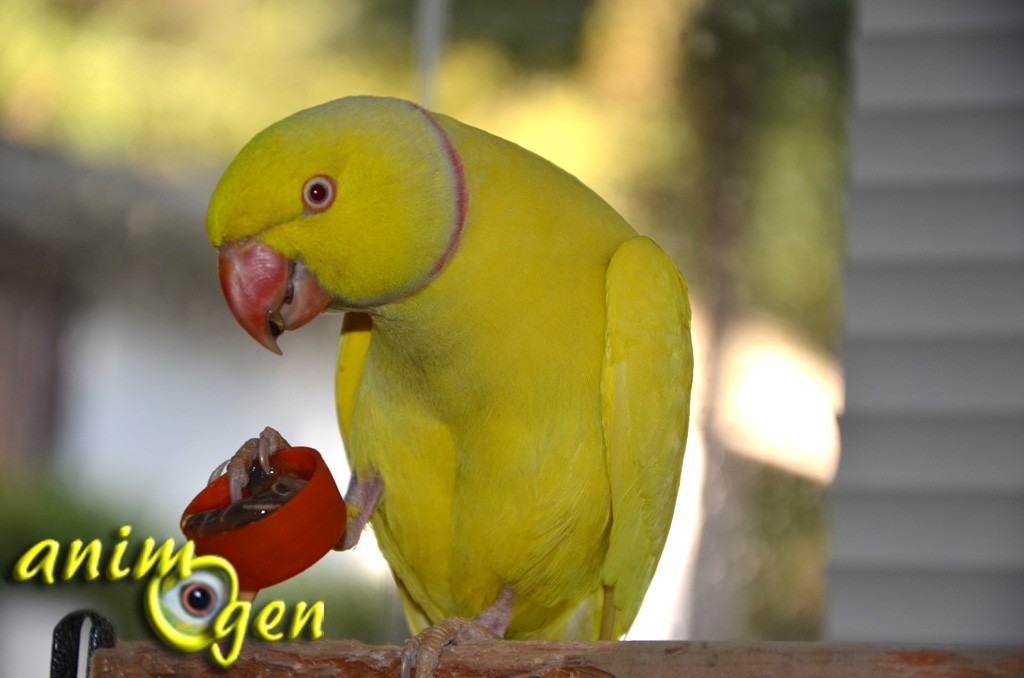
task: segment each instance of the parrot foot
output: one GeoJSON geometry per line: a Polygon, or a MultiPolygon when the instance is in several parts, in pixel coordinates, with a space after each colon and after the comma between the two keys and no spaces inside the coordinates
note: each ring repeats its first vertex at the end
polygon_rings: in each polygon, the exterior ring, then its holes
{"type": "Polygon", "coordinates": [[[375,472],[371,472],[365,479],[359,479],[354,471],[351,476],[349,485],[344,499],[348,510],[347,524],[345,533],[334,549],[341,551],[350,549],[356,546],[362,532],[383,494],[383,483],[381,477],[375,472]]]}
{"type": "Polygon", "coordinates": [[[431,678],[439,663],[440,655],[445,648],[451,645],[473,640],[502,639],[510,621],[512,592],[510,588],[504,588],[494,603],[472,619],[458,618],[449,618],[428,627],[405,643],[402,651],[401,678],[410,678],[414,669],[416,678],[431,678]]]}
{"type": "Polygon", "coordinates": [[[250,481],[250,469],[256,470],[257,461],[262,474],[269,474],[274,471],[270,463],[271,456],[279,450],[289,447],[288,443],[276,430],[268,426],[260,434],[258,438],[253,438],[246,441],[232,457],[216,467],[209,480],[210,484],[225,472],[229,479],[229,495],[232,503],[237,503],[242,498],[242,490],[250,481]]]}

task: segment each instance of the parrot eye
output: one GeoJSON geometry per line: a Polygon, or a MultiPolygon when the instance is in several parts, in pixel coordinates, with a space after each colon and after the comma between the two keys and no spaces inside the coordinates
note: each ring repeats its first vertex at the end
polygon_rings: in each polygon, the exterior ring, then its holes
{"type": "Polygon", "coordinates": [[[334,181],[331,177],[323,175],[317,175],[307,180],[304,184],[302,194],[303,202],[307,210],[312,213],[317,213],[322,212],[329,208],[334,200],[336,191],[334,181]]]}

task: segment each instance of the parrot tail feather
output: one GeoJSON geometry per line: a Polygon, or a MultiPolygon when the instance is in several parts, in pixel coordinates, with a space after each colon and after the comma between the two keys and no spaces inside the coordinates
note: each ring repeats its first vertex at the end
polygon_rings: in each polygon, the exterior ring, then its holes
{"type": "Polygon", "coordinates": [[[600,640],[617,640],[617,634],[615,630],[617,614],[616,608],[614,604],[614,591],[613,587],[605,585],[604,588],[604,598],[600,631],[600,640]]]}

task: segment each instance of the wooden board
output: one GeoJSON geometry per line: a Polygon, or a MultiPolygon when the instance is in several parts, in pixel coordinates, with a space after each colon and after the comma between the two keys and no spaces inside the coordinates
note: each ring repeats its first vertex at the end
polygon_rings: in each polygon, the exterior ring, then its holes
{"type": "MultiPolygon", "coordinates": [[[[602,642],[598,643],[501,641],[468,643],[446,650],[442,655],[436,677],[457,676],[616,676],[620,678],[655,676],[684,676],[688,678],[705,678],[755,676],[918,676],[938,678],[949,676],[984,676],[994,678],[1024,676],[1024,648],[996,648],[957,646],[927,647],[845,644],[762,642],[602,642]]],[[[154,642],[118,643],[114,648],[96,650],[92,662],[92,676],[99,678],[130,676],[207,676],[214,678],[236,675],[256,677],[295,674],[310,676],[397,676],[400,663],[399,647],[369,646],[356,641],[324,641],[269,643],[247,642],[235,664],[226,672],[212,664],[207,653],[180,654],[154,642]]]]}

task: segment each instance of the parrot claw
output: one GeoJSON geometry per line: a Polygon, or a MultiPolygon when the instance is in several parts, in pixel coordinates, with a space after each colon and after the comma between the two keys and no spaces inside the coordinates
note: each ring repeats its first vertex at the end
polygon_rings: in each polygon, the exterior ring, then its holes
{"type": "Polygon", "coordinates": [[[440,655],[444,648],[450,645],[472,640],[501,639],[497,634],[472,620],[461,618],[448,618],[423,630],[420,634],[406,641],[403,647],[400,678],[410,678],[414,669],[416,678],[431,678],[439,663],[440,655]]]}
{"type": "Polygon", "coordinates": [[[211,474],[208,480],[208,485],[213,483],[216,479],[222,475],[224,471],[231,459],[227,459],[218,464],[215,468],[211,474]]]}
{"type": "Polygon", "coordinates": [[[438,666],[441,652],[448,646],[474,640],[501,640],[510,621],[512,592],[510,588],[504,588],[493,604],[472,619],[456,618],[449,618],[428,627],[412,638],[406,641],[403,646],[400,673],[401,678],[411,678],[414,671],[416,678],[431,678],[438,666]]]}
{"type": "Polygon", "coordinates": [[[250,471],[257,463],[265,476],[274,472],[270,460],[274,453],[289,446],[286,440],[274,429],[267,426],[258,437],[247,440],[232,457],[217,466],[210,478],[209,483],[213,482],[223,473],[227,474],[229,481],[229,493],[232,504],[238,502],[242,497],[242,490],[250,481],[250,471]]]}

